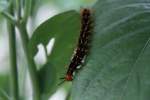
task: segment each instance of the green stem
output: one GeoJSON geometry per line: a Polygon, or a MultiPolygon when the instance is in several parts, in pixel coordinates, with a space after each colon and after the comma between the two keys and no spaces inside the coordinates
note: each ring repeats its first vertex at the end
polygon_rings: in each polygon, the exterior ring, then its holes
{"type": "MultiPolygon", "coordinates": [[[[19,95],[18,80],[18,75],[17,64],[16,49],[16,42],[15,29],[14,25],[13,25],[8,22],[7,24],[9,36],[9,47],[10,51],[9,49],[10,55],[10,60],[11,68],[11,72],[12,86],[12,96],[13,100],[19,100],[19,95]]],[[[10,13],[13,14],[13,9],[11,8],[13,8],[11,5],[10,9],[10,13]]]]}
{"type": "Polygon", "coordinates": [[[8,20],[6,21],[10,21],[8,22],[14,25],[15,25],[16,21],[14,17],[10,14],[7,12],[1,12],[1,14],[8,20]]]}
{"type": "Polygon", "coordinates": [[[20,32],[21,39],[22,41],[25,54],[28,64],[28,67],[30,76],[33,89],[33,99],[36,100],[40,100],[40,93],[39,84],[38,75],[36,67],[34,60],[30,54],[28,49],[28,45],[29,39],[26,27],[27,20],[29,15],[29,13],[31,9],[31,1],[33,0],[25,0],[25,8],[24,15],[21,19],[21,10],[20,10],[23,6],[21,4],[21,0],[16,0],[19,2],[18,17],[17,26],[20,32]]]}
{"type": "Polygon", "coordinates": [[[28,48],[28,43],[29,39],[27,34],[27,30],[26,29],[25,24],[20,24],[19,26],[18,24],[18,29],[19,29],[23,45],[25,54],[26,56],[29,68],[29,71],[32,83],[33,91],[33,96],[34,100],[40,100],[40,94],[39,85],[38,76],[36,68],[36,66],[33,59],[30,54],[28,48]]]}
{"type": "Polygon", "coordinates": [[[21,19],[21,9],[22,3],[21,5],[21,0],[15,0],[15,4],[17,13],[17,18],[18,20],[21,19]]]}
{"type": "Polygon", "coordinates": [[[23,22],[26,22],[31,12],[32,0],[25,0],[24,15],[23,18],[23,22]]]}

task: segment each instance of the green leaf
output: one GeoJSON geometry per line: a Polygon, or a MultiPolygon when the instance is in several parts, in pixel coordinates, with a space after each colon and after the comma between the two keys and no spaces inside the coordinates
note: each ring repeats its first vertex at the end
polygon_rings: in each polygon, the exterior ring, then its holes
{"type": "Polygon", "coordinates": [[[51,90],[52,87],[55,83],[56,85],[56,76],[55,69],[50,65],[52,64],[48,63],[46,64],[40,69],[38,73],[39,73],[40,86],[40,90],[43,95],[42,99],[43,97],[43,100],[48,97],[50,97],[48,96],[52,93],[51,90]]]}
{"type": "Polygon", "coordinates": [[[55,38],[55,41],[51,55],[48,56],[48,60],[47,64],[43,66],[43,68],[39,71],[40,75],[40,80],[41,92],[43,93],[44,97],[46,97],[45,95],[49,96],[51,94],[57,89],[58,84],[61,80],[58,78],[63,77],[64,77],[66,70],[65,66],[70,62],[70,59],[73,53],[73,51],[76,46],[78,39],[80,31],[80,16],[77,12],[73,11],[69,11],[57,15],[49,19],[39,26],[35,31],[29,43],[29,50],[32,56],[34,57],[38,50],[37,47],[38,44],[42,44],[45,46],[47,45],[50,40],[50,39],[55,38]],[[43,72],[43,77],[42,75],[43,72]]]}
{"type": "Polygon", "coordinates": [[[92,10],[92,13],[94,17],[94,23],[95,25],[93,29],[94,30],[93,35],[92,43],[92,47],[90,48],[91,52],[88,57],[86,65],[76,74],[73,84],[72,96],[73,100],[150,100],[150,94],[149,96],[150,90],[150,0],[99,0],[96,4],[92,10]]]}

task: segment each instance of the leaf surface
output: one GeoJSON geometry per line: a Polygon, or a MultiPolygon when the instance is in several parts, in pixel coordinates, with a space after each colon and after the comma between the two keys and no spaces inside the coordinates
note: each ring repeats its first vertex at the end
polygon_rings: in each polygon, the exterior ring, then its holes
{"type": "Polygon", "coordinates": [[[150,94],[149,96],[150,90],[150,0],[99,0],[95,5],[92,10],[92,12],[94,23],[93,31],[92,46],[90,49],[91,53],[89,55],[87,59],[87,63],[83,67],[76,76],[73,85],[72,96],[73,100],[150,100],[150,94]]]}
{"type": "Polygon", "coordinates": [[[55,40],[53,48],[51,53],[48,57],[47,62],[39,71],[39,75],[41,91],[42,92],[44,96],[43,98],[45,98],[53,93],[58,87],[58,83],[63,80],[60,80],[61,77],[64,77],[66,70],[67,70],[65,66],[67,66],[69,63],[72,55],[77,43],[79,34],[80,32],[80,14],[74,11],[68,11],[63,13],[62,13],[55,16],[49,19],[42,24],[37,28],[33,34],[29,43],[29,50],[31,54],[32,57],[34,57],[38,50],[37,47],[39,44],[43,44],[46,47],[49,42],[52,38],[55,40]]]}

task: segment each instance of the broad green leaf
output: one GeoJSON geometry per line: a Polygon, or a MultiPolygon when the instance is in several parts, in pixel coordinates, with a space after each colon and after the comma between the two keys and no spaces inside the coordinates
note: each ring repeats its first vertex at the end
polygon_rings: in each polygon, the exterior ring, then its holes
{"type": "Polygon", "coordinates": [[[40,69],[38,73],[39,73],[40,86],[40,90],[43,95],[43,97],[42,95],[43,100],[49,96],[52,92],[51,91],[52,86],[50,86],[56,84],[56,74],[55,76],[56,72],[54,71],[55,69],[50,65],[52,64],[48,63],[46,64],[40,69]]]}
{"type": "Polygon", "coordinates": [[[48,58],[48,61],[46,65],[43,65],[43,68],[39,71],[40,75],[40,82],[41,90],[43,93],[44,97],[47,97],[44,95],[48,95],[53,93],[57,88],[58,84],[61,80],[58,78],[63,77],[64,77],[66,70],[65,66],[67,66],[73,53],[73,51],[76,46],[78,39],[78,38],[80,31],[80,17],[78,13],[74,11],[69,11],[57,15],[49,19],[39,26],[34,32],[29,44],[29,50],[32,56],[34,57],[38,50],[37,51],[37,46],[38,44],[42,44],[45,46],[47,45],[50,40],[50,39],[55,38],[55,42],[51,54],[48,58]],[[44,72],[43,76],[42,78],[42,74],[44,72]]]}
{"type": "Polygon", "coordinates": [[[99,0],[96,4],[92,10],[93,17],[94,22],[92,43],[92,47],[90,48],[91,52],[88,57],[85,66],[77,73],[73,82],[72,100],[150,100],[150,41],[150,0],[99,0]]]}

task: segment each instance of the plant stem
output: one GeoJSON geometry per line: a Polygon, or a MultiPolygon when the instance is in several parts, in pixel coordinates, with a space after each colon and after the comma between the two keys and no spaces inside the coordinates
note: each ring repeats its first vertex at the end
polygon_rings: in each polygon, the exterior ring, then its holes
{"type": "Polygon", "coordinates": [[[26,56],[29,68],[29,71],[32,83],[33,91],[33,99],[36,100],[40,100],[40,95],[39,84],[38,77],[37,73],[36,66],[33,59],[30,54],[28,50],[28,42],[29,40],[27,32],[25,25],[26,24],[20,23],[22,24],[18,25],[18,29],[19,29],[23,45],[25,54],[26,56]]]}
{"type": "Polygon", "coordinates": [[[15,0],[15,4],[17,13],[17,18],[18,20],[21,19],[21,9],[22,3],[21,5],[21,0],[15,0]]]}
{"type": "Polygon", "coordinates": [[[10,21],[8,22],[14,25],[15,25],[16,20],[15,19],[12,15],[7,12],[1,12],[1,14],[8,20],[6,21],[10,21]]]}
{"type": "Polygon", "coordinates": [[[31,12],[32,0],[25,0],[25,4],[24,11],[23,21],[26,22],[31,12]]]}
{"type": "MultiPolygon", "coordinates": [[[[10,58],[11,72],[12,86],[12,96],[13,100],[19,100],[19,95],[18,80],[18,75],[17,64],[16,49],[16,41],[15,30],[15,26],[12,24],[8,22],[7,24],[9,36],[9,46],[10,58]]],[[[14,15],[13,14],[13,8],[14,7],[10,6],[10,12],[9,10],[10,14],[14,15]]]]}
{"type": "Polygon", "coordinates": [[[38,76],[35,63],[28,49],[28,45],[29,39],[26,27],[27,20],[30,13],[31,7],[31,1],[33,0],[26,0],[25,3],[25,8],[24,15],[25,16],[21,17],[21,9],[23,6],[22,7],[21,2],[20,0],[16,0],[19,2],[18,17],[17,26],[20,32],[21,39],[22,41],[25,54],[28,64],[29,73],[31,78],[31,81],[33,89],[33,100],[40,100],[40,94],[39,83],[38,76]]]}

